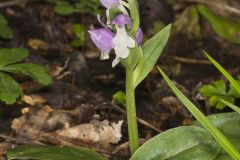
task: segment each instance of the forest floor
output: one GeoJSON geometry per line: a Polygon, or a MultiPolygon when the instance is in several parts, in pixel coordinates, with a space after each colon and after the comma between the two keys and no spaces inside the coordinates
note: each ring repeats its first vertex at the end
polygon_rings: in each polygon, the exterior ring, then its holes
{"type": "MultiPolygon", "coordinates": [[[[19,75],[15,77],[24,89],[24,96],[13,105],[7,107],[4,103],[0,103],[0,157],[5,155],[7,150],[19,144],[44,144],[61,145],[82,146],[92,148],[106,155],[111,159],[126,159],[129,155],[126,142],[128,141],[126,115],[124,107],[112,99],[113,94],[119,91],[124,91],[124,85],[125,77],[124,68],[119,65],[115,68],[111,68],[111,60],[105,61],[99,61],[99,51],[94,47],[87,33],[83,47],[73,48],[70,43],[75,37],[71,30],[72,23],[81,23],[88,28],[98,24],[96,17],[88,14],[74,14],[70,16],[60,16],[55,13],[52,4],[40,2],[32,2],[23,7],[14,5],[0,8],[0,12],[7,18],[14,33],[14,38],[10,40],[0,40],[0,48],[23,47],[29,49],[30,53],[27,61],[44,65],[54,78],[53,85],[43,87],[30,79],[19,75]],[[105,134],[105,139],[94,141],[92,136],[88,136],[92,130],[84,128],[85,123],[92,127],[103,127],[110,128],[105,134]],[[69,127],[73,127],[83,135],[79,140],[64,133],[69,127]],[[122,138],[117,137],[120,131],[122,138]]],[[[181,90],[207,115],[220,112],[229,112],[230,109],[219,110],[210,107],[205,98],[200,95],[198,90],[202,85],[222,78],[219,72],[211,65],[201,51],[206,50],[234,76],[240,75],[240,47],[218,37],[207,23],[202,22],[201,37],[191,37],[183,32],[175,32],[175,27],[169,41],[157,64],[161,66],[181,90]]],[[[148,139],[165,130],[182,125],[189,125],[194,121],[193,117],[177,99],[163,80],[155,67],[149,76],[136,90],[136,103],[140,137],[144,140],[148,139]]],[[[140,3],[141,13],[141,24],[146,37],[152,36],[157,29],[158,22],[166,24],[175,22],[176,16],[190,4],[182,4],[181,9],[164,1],[153,0],[140,3]]]]}

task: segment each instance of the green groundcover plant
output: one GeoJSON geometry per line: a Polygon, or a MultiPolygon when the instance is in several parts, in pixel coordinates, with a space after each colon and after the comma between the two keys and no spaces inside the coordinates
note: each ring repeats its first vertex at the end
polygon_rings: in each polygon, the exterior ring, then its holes
{"type": "Polygon", "coordinates": [[[227,89],[227,86],[224,80],[217,80],[210,84],[206,84],[202,86],[199,90],[200,93],[204,96],[208,98],[209,98],[209,104],[210,106],[214,106],[218,109],[222,110],[222,109],[226,108],[227,105],[221,101],[223,100],[227,101],[231,103],[235,103],[236,99],[238,99],[240,96],[240,95],[232,85],[230,83],[229,89],[227,89]]]}
{"type": "MultiPolygon", "coordinates": [[[[115,56],[111,67],[114,67],[120,63],[123,65],[126,71],[126,97],[123,96],[122,103],[126,106],[129,138],[130,150],[132,155],[130,160],[165,160],[169,159],[176,160],[228,160],[232,159],[236,160],[240,160],[240,155],[238,151],[240,146],[240,118],[238,112],[214,115],[207,117],[189,100],[182,93],[159,67],[158,69],[169,86],[179,99],[194,116],[198,120],[191,126],[187,126],[174,128],[161,133],[148,141],[139,148],[138,128],[137,126],[135,102],[135,89],[146,77],[155,65],[167,42],[170,35],[171,25],[168,25],[158,33],[143,44],[142,41],[143,34],[140,26],[140,22],[138,4],[136,0],[130,0],[126,1],[118,0],[100,0],[102,4],[106,9],[106,13],[107,19],[106,23],[102,22],[100,16],[98,16],[99,21],[102,26],[101,28],[90,30],[89,32],[93,42],[101,51],[101,60],[109,59],[110,50],[114,50],[115,56]],[[126,103],[123,102],[126,98],[126,103]]],[[[69,160],[71,159],[88,160],[106,159],[92,150],[87,149],[67,147],[61,147],[26,145],[15,149],[8,152],[8,159],[31,158],[45,160],[69,160]]],[[[240,92],[239,83],[235,82],[228,73],[221,69],[223,73],[229,80],[233,87],[240,92]]],[[[217,65],[210,56],[207,55],[214,65],[217,65]]]]}
{"type": "Polygon", "coordinates": [[[14,48],[10,49],[6,48],[2,48],[1,50],[0,48],[0,100],[6,103],[7,104],[11,104],[15,103],[17,98],[21,96],[23,93],[21,88],[17,82],[10,76],[13,74],[24,74],[28,76],[29,76],[40,83],[44,85],[49,85],[52,81],[51,77],[41,65],[39,65],[31,63],[20,63],[28,57],[29,53],[27,49],[21,48],[14,48]]]}
{"type": "Polygon", "coordinates": [[[6,18],[1,14],[0,15],[0,38],[7,39],[11,39],[13,37],[13,33],[9,26],[8,27],[8,22],[6,18]]]}

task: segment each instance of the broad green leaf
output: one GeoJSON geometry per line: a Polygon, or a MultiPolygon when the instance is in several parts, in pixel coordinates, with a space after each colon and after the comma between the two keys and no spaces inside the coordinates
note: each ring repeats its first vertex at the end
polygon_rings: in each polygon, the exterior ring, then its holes
{"type": "Polygon", "coordinates": [[[234,21],[229,18],[223,17],[217,15],[207,7],[203,5],[198,5],[198,9],[202,16],[207,19],[207,20],[211,25],[213,29],[216,33],[219,36],[233,43],[240,44],[240,29],[239,31],[240,25],[240,21],[234,21]]]}
{"type": "Polygon", "coordinates": [[[9,26],[5,25],[0,25],[0,37],[2,37],[4,39],[9,39],[13,38],[13,34],[11,28],[10,30],[9,26]]]}
{"type": "Polygon", "coordinates": [[[3,71],[13,73],[21,73],[27,75],[31,77],[35,80],[44,85],[48,85],[52,83],[52,79],[51,77],[42,66],[36,64],[28,63],[25,63],[21,64],[15,64],[6,66],[1,69],[3,71]]]}
{"type": "Polygon", "coordinates": [[[228,79],[231,84],[236,90],[240,95],[240,85],[237,80],[234,79],[228,72],[229,71],[227,71],[215,60],[206,52],[204,50],[204,53],[207,57],[212,63],[225,77],[226,78],[228,79]]]}
{"type": "Polygon", "coordinates": [[[214,138],[220,145],[233,159],[237,160],[240,158],[240,154],[237,150],[235,146],[231,143],[221,131],[213,125],[207,117],[190,101],[174,84],[160,68],[158,68],[163,77],[167,83],[168,85],[178,98],[184,105],[193,115],[199,122],[214,138]]]}
{"type": "Polygon", "coordinates": [[[5,102],[5,103],[10,105],[11,104],[15,103],[16,99],[22,95],[22,89],[20,87],[17,82],[8,75],[4,73],[0,72],[0,97],[1,101],[5,102]]]}
{"type": "Polygon", "coordinates": [[[55,12],[61,15],[70,15],[74,13],[74,7],[72,5],[68,4],[63,4],[59,3],[61,4],[57,4],[54,9],[55,12]]]}
{"type": "MultiPolygon", "coordinates": [[[[231,139],[239,139],[238,141],[239,141],[237,146],[239,146],[240,147],[240,129],[240,115],[238,113],[234,112],[230,113],[227,113],[215,114],[207,117],[215,127],[219,128],[224,134],[227,137],[231,139]]],[[[200,126],[199,122],[195,122],[196,125],[197,123],[197,126],[200,126]]]]}
{"type": "Polygon", "coordinates": [[[146,42],[143,46],[143,56],[140,60],[137,66],[134,71],[135,87],[150,73],[157,61],[163,50],[166,45],[170,35],[171,28],[171,24],[167,26],[157,34],[146,42]]]}
{"type": "Polygon", "coordinates": [[[3,66],[19,62],[27,58],[27,57],[29,53],[27,49],[21,48],[15,48],[11,49],[3,48],[4,49],[0,49],[0,71],[2,66],[3,68],[3,66]]]}
{"type": "Polygon", "coordinates": [[[216,157],[220,150],[219,146],[216,142],[205,130],[199,127],[187,126],[189,127],[179,127],[172,129],[166,131],[161,133],[155,137],[151,139],[141,146],[133,155],[130,160],[192,160],[190,159],[199,160],[212,160],[216,157]]]}
{"type": "Polygon", "coordinates": [[[52,146],[29,145],[28,145],[24,145],[16,148],[12,150],[8,151],[7,156],[9,160],[18,159],[27,159],[46,160],[105,160],[105,158],[99,154],[92,150],[85,148],[75,148],[67,146],[60,147],[52,146]]]}
{"type": "Polygon", "coordinates": [[[231,102],[221,99],[222,104],[223,103],[227,106],[228,106],[235,111],[239,113],[240,113],[240,107],[239,107],[235,105],[231,102]]]}
{"type": "Polygon", "coordinates": [[[126,94],[124,93],[125,92],[119,91],[113,95],[113,100],[114,100],[119,103],[123,105],[125,108],[126,106],[126,94]]]}
{"type": "MultiPolygon", "coordinates": [[[[208,116],[208,118],[215,127],[219,128],[224,135],[235,145],[239,152],[240,150],[240,117],[239,113],[234,112],[232,113],[224,113],[208,116]]],[[[222,149],[221,151],[215,160],[232,160],[232,158],[222,149]]],[[[200,122],[194,122],[194,125],[196,126],[203,127],[198,123],[200,122]]]]}

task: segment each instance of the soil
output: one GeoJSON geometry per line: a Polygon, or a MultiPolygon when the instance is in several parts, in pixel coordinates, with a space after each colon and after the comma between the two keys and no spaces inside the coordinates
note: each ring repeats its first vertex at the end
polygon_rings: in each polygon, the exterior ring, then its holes
{"type": "MultiPolygon", "coordinates": [[[[118,91],[124,91],[124,83],[125,79],[124,68],[119,65],[115,68],[111,68],[111,60],[105,61],[100,61],[99,56],[99,52],[94,46],[87,34],[84,47],[73,48],[70,43],[75,37],[71,30],[72,24],[77,22],[83,24],[89,29],[92,25],[98,26],[98,23],[95,17],[89,14],[81,14],[77,13],[70,16],[62,16],[58,15],[54,12],[52,4],[41,2],[28,2],[25,7],[17,6],[17,5],[1,8],[0,13],[4,15],[9,21],[9,26],[13,29],[14,37],[12,40],[0,40],[0,48],[23,47],[29,49],[30,55],[27,61],[44,65],[53,75],[57,67],[62,67],[63,71],[59,75],[54,77],[54,83],[46,88],[25,77],[20,76],[16,76],[24,90],[25,95],[37,95],[42,97],[47,101],[43,104],[38,104],[31,106],[20,99],[15,105],[7,106],[3,103],[0,104],[0,138],[0,144],[9,143],[13,145],[22,144],[18,139],[10,139],[10,137],[14,138],[16,134],[12,131],[11,126],[13,119],[20,117],[23,108],[47,105],[56,110],[65,110],[70,111],[75,109],[80,106],[85,106],[84,109],[89,116],[83,118],[73,124],[84,123],[89,123],[97,115],[99,120],[108,120],[112,122],[124,121],[122,128],[122,140],[113,147],[115,148],[128,141],[126,117],[124,112],[118,111],[122,109],[122,105],[112,101],[112,95],[118,91]],[[47,49],[38,45],[36,50],[30,43],[33,39],[44,42],[47,46],[47,49]],[[8,136],[5,139],[2,135],[8,136]]],[[[202,52],[204,49],[208,52],[236,77],[240,72],[239,63],[240,65],[240,46],[232,44],[216,36],[208,24],[202,23],[202,38],[190,38],[186,35],[182,33],[174,33],[168,43],[157,64],[161,66],[182,91],[207,115],[219,112],[226,112],[230,109],[218,110],[210,107],[205,100],[199,100],[197,97],[199,87],[206,83],[222,78],[219,72],[207,61],[202,52]]],[[[139,134],[141,138],[148,139],[154,136],[160,132],[174,127],[191,124],[194,118],[175,97],[155,68],[154,68],[150,75],[144,80],[136,90],[137,116],[147,122],[159,130],[157,130],[145,125],[139,124],[139,134]]],[[[141,25],[147,37],[152,36],[153,32],[154,22],[160,21],[166,24],[172,23],[179,12],[174,5],[170,5],[166,0],[155,0],[147,1],[141,0],[140,6],[141,10],[141,25]]],[[[109,159],[126,159],[127,155],[123,153],[108,153],[109,159]]],[[[7,145],[0,145],[0,155],[5,153],[4,148],[8,149],[12,147],[7,145]]],[[[26,139],[23,143],[29,143],[26,139]]]]}

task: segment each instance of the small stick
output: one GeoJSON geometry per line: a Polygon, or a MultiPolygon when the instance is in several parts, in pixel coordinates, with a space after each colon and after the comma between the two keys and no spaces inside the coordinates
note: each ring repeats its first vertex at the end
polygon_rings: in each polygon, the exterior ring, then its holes
{"type": "MultiPolygon", "coordinates": [[[[155,131],[159,133],[160,133],[163,131],[159,129],[146,121],[141,118],[137,117],[137,121],[142,125],[154,130],[155,131]]],[[[125,110],[120,107],[113,102],[109,103],[112,105],[114,109],[119,111],[120,112],[125,115],[127,114],[125,110]]],[[[104,103],[96,107],[97,108],[99,107],[108,105],[108,103],[104,103]]]]}
{"type": "Polygon", "coordinates": [[[207,60],[202,60],[190,58],[187,58],[175,56],[167,56],[171,58],[172,58],[176,61],[182,62],[182,63],[197,64],[202,64],[211,65],[211,62],[207,60]]]}
{"type": "Polygon", "coordinates": [[[11,1],[1,2],[0,4],[0,8],[3,8],[12,6],[21,4],[25,4],[28,0],[13,0],[11,1]]]}
{"type": "Polygon", "coordinates": [[[17,138],[12,137],[2,134],[0,134],[0,138],[2,138],[9,141],[12,141],[24,144],[43,144],[39,142],[29,142],[25,140],[17,138]]]}

